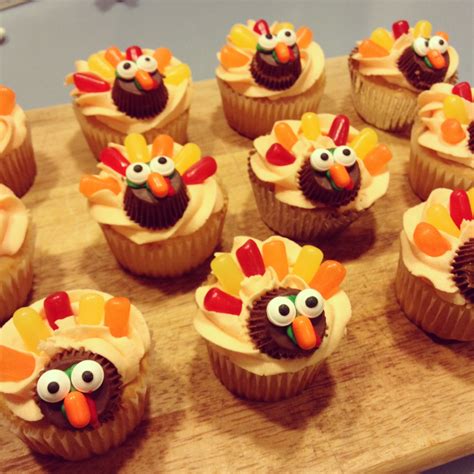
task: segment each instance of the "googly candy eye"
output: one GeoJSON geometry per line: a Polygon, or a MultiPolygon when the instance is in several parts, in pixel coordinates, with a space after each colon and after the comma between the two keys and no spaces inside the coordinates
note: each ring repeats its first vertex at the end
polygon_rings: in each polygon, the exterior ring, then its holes
{"type": "Polygon", "coordinates": [[[84,360],[77,364],[72,371],[71,376],[71,380],[74,387],[77,390],[84,393],[88,393],[96,391],[102,384],[104,380],[104,370],[100,364],[93,360],[84,360]]]}
{"type": "Polygon", "coordinates": [[[163,155],[155,157],[150,161],[149,165],[152,172],[158,173],[166,177],[172,175],[175,170],[175,166],[173,160],[166,156],[163,155]]]}
{"type": "Polygon", "coordinates": [[[143,70],[149,73],[152,73],[156,71],[158,66],[157,62],[155,58],[149,55],[141,55],[137,60],[136,64],[138,68],[143,70]]]}
{"type": "Polygon", "coordinates": [[[271,34],[264,34],[259,36],[258,45],[262,50],[269,51],[273,50],[276,46],[278,41],[277,40],[276,36],[275,36],[271,34]]]}
{"type": "Polygon", "coordinates": [[[297,296],[295,302],[296,308],[299,314],[304,315],[310,318],[315,318],[321,315],[324,309],[324,299],[320,293],[316,290],[310,288],[301,291],[297,296]]]}
{"type": "Polygon", "coordinates": [[[444,38],[440,36],[436,35],[429,40],[429,49],[435,50],[443,54],[447,51],[448,47],[448,41],[444,38]]]}
{"type": "Polygon", "coordinates": [[[133,184],[139,185],[144,184],[147,180],[150,174],[150,167],[145,163],[141,163],[137,162],[139,163],[134,163],[129,165],[126,170],[126,178],[133,184]]]}
{"type": "Polygon", "coordinates": [[[126,61],[122,61],[117,65],[116,70],[117,73],[120,78],[129,80],[134,78],[137,71],[137,66],[134,62],[127,60],[126,61]]]}
{"type": "Polygon", "coordinates": [[[419,38],[416,38],[413,44],[413,48],[416,54],[423,57],[427,55],[429,47],[429,41],[425,38],[421,37],[417,37],[419,38]]]}
{"type": "Polygon", "coordinates": [[[50,403],[56,403],[63,400],[70,391],[71,387],[70,379],[66,373],[57,369],[52,369],[43,373],[38,380],[36,390],[39,397],[44,401],[50,403]]]}
{"type": "Polygon", "coordinates": [[[351,147],[347,146],[340,146],[335,149],[333,154],[335,162],[339,163],[347,167],[352,166],[356,162],[357,156],[355,152],[351,147]]]}
{"type": "Polygon", "coordinates": [[[267,304],[266,311],[268,320],[273,324],[280,327],[284,327],[290,325],[296,317],[296,310],[295,306],[291,300],[285,297],[280,296],[274,298],[267,304]]]}
{"type": "Polygon", "coordinates": [[[318,148],[311,153],[310,159],[310,163],[313,169],[317,171],[324,172],[328,170],[334,163],[334,158],[331,152],[327,150],[322,148],[318,148]]]}
{"type": "Polygon", "coordinates": [[[282,42],[288,46],[292,46],[296,44],[296,40],[297,40],[296,34],[293,30],[287,29],[283,29],[278,32],[277,36],[277,40],[281,42],[282,42]]]}

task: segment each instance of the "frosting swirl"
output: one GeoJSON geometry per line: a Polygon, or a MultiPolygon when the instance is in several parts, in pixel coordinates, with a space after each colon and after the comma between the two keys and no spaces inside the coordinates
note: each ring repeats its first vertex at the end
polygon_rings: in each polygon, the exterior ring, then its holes
{"type": "Polygon", "coordinates": [[[5,185],[0,184],[0,256],[11,256],[16,254],[22,246],[28,229],[28,212],[22,201],[5,185]]]}
{"type": "Polygon", "coordinates": [[[13,150],[17,149],[24,141],[27,133],[26,116],[22,108],[17,103],[9,115],[0,115],[0,155],[7,154],[13,150]]]}

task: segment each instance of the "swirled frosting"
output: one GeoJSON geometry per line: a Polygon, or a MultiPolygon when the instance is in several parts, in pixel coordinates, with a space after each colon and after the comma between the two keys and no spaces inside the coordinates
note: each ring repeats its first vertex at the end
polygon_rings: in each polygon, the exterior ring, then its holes
{"type": "Polygon", "coordinates": [[[27,133],[26,120],[26,116],[22,108],[16,103],[10,115],[0,115],[0,156],[5,155],[19,147],[25,139],[27,133]]]}
{"type": "MultiPolygon", "coordinates": [[[[75,317],[78,313],[79,301],[82,295],[86,294],[95,293],[102,295],[106,301],[113,297],[108,294],[92,290],[73,290],[68,293],[74,315],[56,321],[58,328],[52,332],[49,338],[40,342],[40,353],[29,353],[11,318],[0,330],[0,345],[25,353],[34,357],[35,364],[34,369],[30,376],[20,381],[0,381],[0,392],[13,414],[27,421],[39,421],[44,417],[33,397],[34,385],[36,380],[43,369],[54,356],[66,349],[78,349],[83,348],[106,358],[114,365],[121,376],[123,385],[129,384],[137,378],[140,372],[140,363],[150,347],[150,336],[148,328],[142,314],[135,306],[131,306],[129,322],[129,334],[125,337],[112,337],[109,328],[102,324],[96,325],[79,325],[75,317]]],[[[43,315],[43,299],[34,303],[30,307],[43,315]]]]}
{"type": "MultiPolygon", "coordinates": [[[[300,188],[298,181],[298,173],[313,148],[332,148],[336,146],[331,138],[327,136],[328,131],[335,116],[331,114],[318,114],[322,134],[315,140],[309,140],[300,133],[300,120],[289,120],[285,121],[298,136],[298,140],[291,150],[296,159],[293,164],[285,166],[279,166],[269,163],[265,157],[268,150],[277,140],[273,129],[271,134],[259,137],[254,142],[254,146],[257,151],[250,159],[250,164],[255,174],[260,180],[275,185],[275,197],[282,202],[301,208],[312,209],[323,206],[323,204],[315,204],[306,198],[300,188]]],[[[358,159],[361,175],[361,186],[355,199],[345,206],[339,207],[341,211],[354,209],[361,210],[368,208],[378,199],[386,193],[389,183],[389,171],[373,176],[366,169],[363,160],[358,159]]],[[[348,142],[360,132],[350,126],[348,142]]]]}
{"type": "MultiPolygon", "coordinates": [[[[452,94],[453,85],[445,83],[437,83],[429,90],[421,93],[418,98],[418,104],[420,108],[418,114],[423,125],[423,129],[418,137],[418,143],[422,146],[434,151],[442,158],[462,164],[474,169],[474,155],[469,148],[469,135],[468,128],[469,124],[460,124],[465,134],[465,138],[454,145],[447,142],[443,139],[441,127],[446,118],[443,109],[443,103],[444,99],[452,94]]],[[[464,104],[468,115],[469,123],[474,122],[474,103],[462,98],[464,104]]],[[[474,88],[471,89],[474,96],[474,88]]]]}
{"type": "MultiPolygon", "coordinates": [[[[244,278],[241,284],[240,295],[243,304],[241,313],[237,316],[205,310],[204,299],[208,291],[212,288],[221,288],[219,283],[212,285],[204,285],[197,290],[195,295],[198,308],[194,321],[194,327],[202,337],[213,344],[236,364],[246,370],[259,375],[273,375],[281,373],[294,372],[315,364],[329,356],[337,347],[345,333],[345,328],[351,316],[351,305],[346,293],[341,290],[325,301],[324,309],[327,325],[327,334],[318,350],[308,357],[304,357],[296,359],[275,359],[259,351],[252,342],[247,325],[252,304],[264,294],[271,290],[283,287],[301,290],[308,288],[307,283],[300,277],[291,273],[291,269],[295,263],[301,248],[297,243],[282,237],[274,236],[264,241],[253,239],[261,251],[264,243],[276,240],[283,242],[285,246],[288,259],[289,273],[280,281],[273,267],[268,267],[263,275],[256,275],[244,278]]],[[[236,250],[244,244],[249,238],[244,236],[239,236],[234,238],[231,254],[236,259],[236,250]]]]}
{"type": "Polygon", "coordinates": [[[28,212],[22,201],[5,185],[0,184],[0,256],[14,256],[20,249],[24,242],[28,227],[28,212]]]}
{"type": "MultiPolygon", "coordinates": [[[[252,98],[267,98],[271,100],[275,100],[287,97],[292,97],[301,94],[311,88],[321,76],[324,70],[325,59],[324,54],[320,46],[315,42],[311,42],[308,46],[300,51],[302,67],[301,74],[294,84],[288,89],[277,91],[268,89],[256,83],[250,71],[250,63],[255,52],[255,50],[240,48],[232,44],[232,47],[236,49],[242,54],[248,57],[249,61],[245,66],[226,68],[222,65],[220,52],[216,55],[220,63],[216,70],[217,77],[229,85],[236,92],[252,98]]],[[[246,23],[251,32],[255,24],[255,20],[248,20],[246,23]]],[[[278,24],[277,21],[270,26],[271,33],[274,32],[278,24]]],[[[230,43],[230,36],[227,39],[229,45],[230,43]]],[[[256,38],[259,36],[255,33],[256,38]]]]}

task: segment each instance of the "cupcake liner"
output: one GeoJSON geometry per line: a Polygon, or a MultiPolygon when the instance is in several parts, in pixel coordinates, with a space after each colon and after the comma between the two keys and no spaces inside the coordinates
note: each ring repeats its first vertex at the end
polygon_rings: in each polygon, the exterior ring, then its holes
{"type": "Polygon", "coordinates": [[[27,134],[22,144],[17,148],[5,155],[0,157],[0,183],[4,184],[12,190],[18,197],[22,197],[30,188],[33,184],[36,176],[37,169],[32,145],[30,128],[27,125],[27,134]]]}
{"type": "MultiPolygon", "coordinates": [[[[78,122],[91,151],[98,161],[100,156],[100,152],[111,143],[123,144],[125,138],[127,134],[115,130],[98,121],[95,117],[88,117],[82,114],[79,107],[75,104],[72,105],[78,122]]],[[[147,143],[152,143],[155,137],[161,134],[169,134],[178,143],[183,144],[187,142],[187,130],[189,115],[189,109],[163,127],[152,129],[143,133],[147,143]]]]}
{"type": "Polygon", "coordinates": [[[294,240],[308,242],[329,237],[338,233],[358,218],[364,211],[348,210],[342,211],[336,208],[328,208],[304,209],[281,202],[275,197],[273,186],[259,180],[249,165],[249,175],[260,216],[267,226],[277,233],[294,240]]]}
{"type": "Polygon", "coordinates": [[[446,301],[439,297],[435,288],[420,277],[413,276],[409,271],[400,255],[395,284],[397,298],[407,318],[427,332],[444,339],[463,341],[474,341],[474,308],[472,304],[458,305],[446,301]]]}
{"type": "Polygon", "coordinates": [[[206,341],[210,362],[216,376],[225,387],[231,392],[238,396],[249,400],[271,402],[281,400],[295,396],[313,384],[324,361],[319,362],[318,364],[312,365],[293,373],[285,373],[267,376],[254,374],[240,367],[232,362],[230,358],[220,352],[216,345],[206,341]]]}
{"type": "Polygon", "coordinates": [[[409,178],[412,189],[422,200],[426,200],[433,189],[440,188],[459,189],[468,190],[474,186],[474,169],[453,161],[446,160],[438,156],[436,152],[418,144],[418,138],[423,131],[424,127],[421,121],[417,119],[414,124],[411,136],[411,150],[408,171],[409,178]]]}
{"type": "Polygon", "coordinates": [[[305,92],[296,96],[272,100],[265,98],[250,98],[233,90],[228,84],[217,77],[217,82],[220,90],[225,116],[228,123],[232,128],[245,137],[252,139],[270,132],[275,122],[279,120],[288,119],[300,119],[303,113],[310,111],[316,112],[324,91],[325,81],[324,71],[321,76],[312,87],[305,92]]]}
{"type": "Polygon", "coordinates": [[[30,228],[27,233],[23,245],[17,254],[13,256],[4,256],[0,257],[0,325],[7,321],[12,315],[14,311],[25,304],[33,284],[33,267],[34,245],[34,234],[30,224],[30,228]]]}
{"type": "Polygon", "coordinates": [[[122,394],[121,405],[113,419],[101,425],[98,429],[77,431],[62,430],[42,420],[38,422],[27,422],[13,415],[4,402],[0,399],[0,412],[7,419],[10,429],[34,451],[48,455],[54,455],[72,461],[86,459],[94,455],[100,455],[121,444],[138,425],[143,417],[147,402],[147,383],[146,379],[147,361],[146,356],[141,363],[141,371],[136,381],[126,386],[122,394]]]}

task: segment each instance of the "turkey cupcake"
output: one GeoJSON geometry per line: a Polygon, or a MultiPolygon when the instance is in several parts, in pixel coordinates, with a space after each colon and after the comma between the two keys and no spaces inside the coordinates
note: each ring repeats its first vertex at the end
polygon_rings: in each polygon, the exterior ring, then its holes
{"type": "Polygon", "coordinates": [[[431,89],[420,94],[418,99],[419,111],[411,134],[411,152],[409,166],[409,177],[413,189],[421,199],[427,199],[432,190],[439,187],[468,190],[474,186],[474,104],[472,100],[474,91],[466,81],[453,86],[445,83],[434,84],[431,89]]]}
{"type": "Polygon", "coordinates": [[[31,135],[26,116],[23,110],[16,102],[16,96],[13,90],[0,84],[0,183],[6,185],[19,197],[23,196],[33,184],[36,174],[36,164],[32,146],[31,135]]]}
{"type": "Polygon", "coordinates": [[[27,307],[18,309],[13,316],[0,330],[0,413],[7,422],[11,430],[36,452],[58,456],[68,460],[78,460],[101,454],[122,443],[140,422],[146,406],[148,353],[150,345],[150,336],[145,320],[139,310],[126,297],[116,297],[93,290],[58,291],[27,307]]]}
{"type": "Polygon", "coordinates": [[[28,212],[22,201],[9,189],[5,186],[0,184],[0,325],[10,317],[15,309],[24,304],[32,287],[33,279],[34,236],[28,212]]]}
{"type": "Polygon", "coordinates": [[[402,309],[408,318],[424,330],[441,338],[463,341],[474,341],[474,223],[473,219],[474,203],[474,187],[467,191],[439,188],[433,190],[426,201],[406,211],[403,218],[403,229],[401,233],[401,250],[396,282],[396,293],[402,309]]]}
{"type": "Polygon", "coordinates": [[[349,67],[352,83],[352,97],[355,108],[365,121],[383,130],[408,134],[415,118],[417,105],[417,96],[423,91],[428,89],[434,84],[440,82],[455,83],[459,60],[458,55],[454,48],[450,46],[448,34],[444,32],[432,33],[432,25],[426,20],[419,21],[412,29],[406,20],[399,20],[392,25],[392,33],[383,28],[376,28],[367,40],[359,41],[349,57],[349,67]]]}
{"type": "Polygon", "coordinates": [[[168,48],[142,49],[138,46],[132,46],[123,51],[114,46],[104,51],[92,54],[87,61],[82,60],[76,61],[76,72],[67,76],[66,83],[76,86],[72,92],[74,111],[91,150],[98,160],[101,150],[111,142],[121,143],[129,133],[141,133],[150,143],[158,134],[168,134],[181,143],[186,142],[191,90],[191,72],[188,66],[174,57],[168,48]]]}
{"type": "Polygon", "coordinates": [[[135,274],[153,277],[176,276],[190,271],[211,255],[220,240],[227,207],[227,198],[215,177],[217,165],[211,156],[201,157],[201,152],[197,144],[178,145],[169,135],[159,135],[151,145],[147,145],[145,137],[139,134],[130,134],[125,138],[124,145],[112,144],[103,150],[100,156],[100,175],[82,177],[79,190],[88,198],[90,214],[100,225],[110,247],[118,262],[126,269],[135,274]]]}
{"type": "Polygon", "coordinates": [[[311,246],[302,247],[287,239],[275,236],[264,241],[242,236],[235,238],[231,253],[217,253],[211,263],[212,275],[208,283],[196,291],[198,311],[194,319],[194,327],[206,342],[211,364],[216,376],[228,390],[244,398],[260,401],[275,401],[296,395],[312,384],[317,378],[318,371],[325,360],[337,347],[345,333],[345,328],[351,316],[351,305],[348,297],[339,287],[345,276],[345,269],[339,262],[331,260],[324,261],[321,249],[311,246]]]}
{"type": "Polygon", "coordinates": [[[233,26],[227,38],[227,43],[218,54],[219,64],[216,73],[225,115],[229,125],[239,133],[249,138],[254,138],[270,131],[276,120],[299,118],[305,111],[316,111],[323,93],[325,82],[325,60],[323,52],[319,45],[312,40],[312,32],[308,27],[301,27],[297,31],[291,23],[274,23],[270,26],[264,19],[258,21],[248,20],[246,25],[238,24],[233,26]]]}
{"type": "Polygon", "coordinates": [[[276,122],[270,134],[255,139],[249,159],[249,174],[258,209],[262,219],[274,232],[299,241],[312,241],[330,236],[340,231],[355,220],[388,190],[389,173],[386,165],[392,156],[387,146],[378,143],[378,136],[370,127],[359,131],[350,126],[349,119],[343,115],[305,113],[300,120],[288,120],[276,122]]]}

